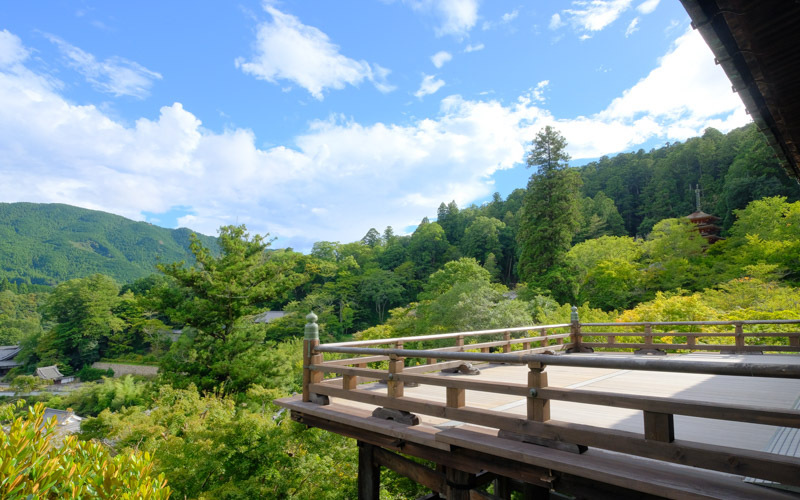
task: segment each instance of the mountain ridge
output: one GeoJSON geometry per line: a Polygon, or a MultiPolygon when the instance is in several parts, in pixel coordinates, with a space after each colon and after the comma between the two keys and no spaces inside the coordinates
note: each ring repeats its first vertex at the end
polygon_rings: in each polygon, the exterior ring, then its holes
{"type": "MultiPolygon", "coordinates": [[[[191,230],[187,228],[169,229],[105,212],[56,203],[51,204],[24,202],[0,203],[0,279],[5,278],[11,282],[41,285],[53,285],[71,279],[98,273],[109,275],[120,283],[128,283],[157,271],[156,264],[184,260],[192,263],[193,257],[189,250],[191,230]]],[[[216,250],[216,238],[196,233],[204,245],[216,250]]]]}

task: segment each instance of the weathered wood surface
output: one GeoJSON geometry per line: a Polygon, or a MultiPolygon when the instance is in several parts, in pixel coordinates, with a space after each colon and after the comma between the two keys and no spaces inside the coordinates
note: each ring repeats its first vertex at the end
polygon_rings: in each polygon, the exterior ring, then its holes
{"type": "Polygon", "coordinates": [[[345,435],[375,440],[374,444],[449,465],[468,472],[476,473],[483,469],[543,486],[539,481],[548,476],[548,470],[557,470],[585,478],[640,491],[661,497],[681,499],[686,498],[704,499],[713,498],[737,499],[756,498],[767,500],[789,499],[797,497],[786,493],[743,483],[739,477],[592,449],[581,455],[498,438],[493,430],[466,426],[456,429],[441,430],[425,425],[410,427],[371,418],[363,411],[337,403],[324,407],[302,402],[298,397],[275,400],[279,405],[292,409],[301,418],[306,415],[310,424],[345,435]],[[438,448],[428,447],[434,443],[438,448]]]}

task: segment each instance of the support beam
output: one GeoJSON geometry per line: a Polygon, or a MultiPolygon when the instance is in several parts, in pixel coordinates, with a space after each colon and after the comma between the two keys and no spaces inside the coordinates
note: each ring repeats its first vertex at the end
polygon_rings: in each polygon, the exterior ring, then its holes
{"type": "Polygon", "coordinates": [[[375,461],[375,446],[358,440],[358,500],[379,500],[380,494],[380,467],[375,461]]]}

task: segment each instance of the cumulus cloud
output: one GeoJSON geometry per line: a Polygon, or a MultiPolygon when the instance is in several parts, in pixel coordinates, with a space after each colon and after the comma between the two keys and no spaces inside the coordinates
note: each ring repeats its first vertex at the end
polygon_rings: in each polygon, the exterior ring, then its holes
{"type": "Polygon", "coordinates": [[[629,8],[632,0],[594,0],[590,1],[574,1],[572,5],[578,8],[572,9],[568,9],[564,11],[570,18],[570,21],[585,31],[590,32],[600,31],[615,21],[623,12],[629,8]]]}
{"type": "Polygon", "coordinates": [[[657,7],[661,0],[646,0],[636,7],[639,12],[646,15],[652,13],[657,7]]]}
{"type": "Polygon", "coordinates": [[[435,75],[424,75],[419,89],[414,95],[420,99],[425,96],[432,94],[436,92],[445,85],[444,81],[435,77],[435,75]]]}
{"type": "Polygon", "coordinates": [[[325,33],[314,27],[305,25],[296,17],[282,12],[267,3],[264,7],[273,19],[259,25],[253,48],[254,55],[248,60],[240,57],[235,60],[236,66],[246,73],[275,84],[280,80],[288,80],[304,88],[317,100],[323,100],[323,91],[327,89],[341,89],[348,85],[357,85],[366,80],[372,82],[380,92],[391,92],[395,87],[387,83],[388,69],[346,57],[339,52],[339,47],[333,43],[325,33]]]}
{"type": "Polygon", "coordinates": [[[117,56],[98,61],[95,56],[51,34],[45,36],[57,46],[68,65],[83,75],[90,84],[97,90],[117,96],[132,96],[141,99],[147,97],[154,80],[160,80],[162,75],[148,69],[137,63],[117,56]]]}
{"type": "Polygon", "coordinates": [[[25,67],[26,50],[15,36],[0,31],[0,171],[0,200],[66,203],[106,211],[141,220],[145,213],[164,214],[174,207],[187,207],[180,223],[210,235],[222,224],[245,223],[252,232],[269,232],[280,238],[277,244],[306,248],[318,240],[355,241],[371,227],[406,227],[431,214],[440,201],[453,199],[462,206],[493,192],[492,176],[498,171],[521,165],[530,140],[544,125],[554,125],[566,136],[573,159],[592,158],[627,150],[651,139],[684,140],[711,125],[724,131],[748,122],[737,96],[727,91],[730,85],[697,32],[686,31],[649,74],[596,114],[583,117],[554,117],[540,102],[545,81],[515,102],[503,103],[496,100],[471,100],[455,95],[442,98],[437,114],[402,124],[380,123],[365,125],[339,115],[315,121],[290,144],[262,148],[251,130],[237,128],[216,132],[204,128],[199,118],[179,103],[163,106],[155,119],[141,118],[130,124],[120,122],[95,106],[71,104],[61,93],[57,83],[25,67]]]}
{"type": "Polygon", "coordinates": [[[436,68],[440,68],[446,63],[452,60],[452,56],[449,52],[445,51],[439,51],[430,58],[432,62],[436,68]]]}
{"type": "Polygon", "coordinates": [[[509,12],[503,14],[499,20],[495,22],[489,21],[485,21],[482,25],[482,30],[488,30],[497,27],[509,24],[518,17],[519,13],[519,9],[514,9],[513,11],[509,12]]]}
{"type": "Polygon", "coordinates": [[[555,30],[565,25],[566,23],[562,20],[560,14],[556,13],[552,15],[549,25],[550,30],[555,30]]]}
{"type": "Polygon", "coordinates": [[[404,0],[406,4],[409,4],[414,10],[434,14],[439,20],[439,25],[434,29],[437,36],[453,35],[460,38],[468,34],[471,29],[475,26],[478,18],[478,0],[404,0]]]}

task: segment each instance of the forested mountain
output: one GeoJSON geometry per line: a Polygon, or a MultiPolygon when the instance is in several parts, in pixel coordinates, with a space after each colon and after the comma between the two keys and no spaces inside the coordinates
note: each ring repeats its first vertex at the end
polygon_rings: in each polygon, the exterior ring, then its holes
{"type": "Polygon", "coordinates": [[[692,138],[683,143],[668,144],[658,149],[620,154],[610,158],[604,157],[580,168],[584,195],[593,198],[600,192],[613,200],[624,222],[626,233],[630,236],[646,236],[659,220],[687,215],[695,210],[695,188],[699,185],[702,195],[701,210],[721,217],[726,231],[734,222],[734,210],[743,209],[749,202],[768,196],[786,196],[789,201],[799,200],[800,186],[786,175],[766,141],[753,123],[725,134],[709,127],[701,137],[692,138]]]}
{"type": "MultiPolygon", "coordinates": [[[[159,227],[143,222],[136,222],[117,215],[60,204],[12,203],[0,203],[0,282],[5,278],[10,282],[20,284],[51,285],[74,278],[99,273],[110,276],[122,284],[155,273],[157,262],[170,263],[183,260],[194,261],[189,249],[191,230],[184,228],[173,230],[159,227]]],[[[199,236],[204,245],[216,250],[216,238],[199,236]]]]}

